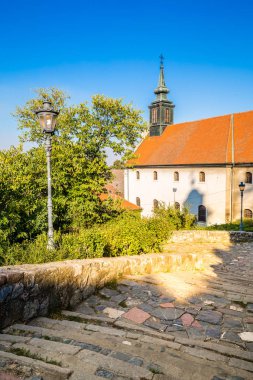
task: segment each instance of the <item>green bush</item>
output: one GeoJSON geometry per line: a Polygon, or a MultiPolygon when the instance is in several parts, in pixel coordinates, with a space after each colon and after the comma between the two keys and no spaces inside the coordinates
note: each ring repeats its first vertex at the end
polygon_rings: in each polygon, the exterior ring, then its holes
{"type": "Polygon", "coordinates": [[[169,230],[165,229],[161,230],[160,221],[154,218],[146,219],[148,218],[142,218],[138,215],[132,214],[126,214],[105,225],[103,229],[103,234],[106,244],[103,256],[110,256],[133,255],[151,252],[157,252],[161,250],[161,243],[169,236],[169,230]]]}
{"type": "MultiPolygon", "coordinates": [[[[240,229],[240,221],[236,221],[232,223],[221,224],[217,224],[206,227],[202,227],[205,229],[210,230],[235,231],[239,231],[240,229]]],[[[250,219],[244,219],[243,222],[244,227],[244,231],[251,232],[253,232],[253,221],[250,219]]]]}
{"type": "Polygon", "coordinates": [[[61,257],[64,259],[81,259],[88,258],[103,257],[104,248],[105,246],[105,242],[102,234],[99,227],[95,227],[88,229],[81,229],[79,233],[73,233],[62,235],[58,251],[61,252],[61,257]]]}
{"type": "Polygon", "coordinates": [[[194,218],[186,209],[182,212],[173,208],[167,208],[162,205],[155,212],[153,217],[147,218],[141,218],[140,214],[135,212],[124,212],[106,223],[94,225],[92,228],[80,228],[78,232],[74,232],[62,234],[59,232],[55,233],[55,239],[58,249],[51,251],[47,249],[47,236],[45,233],[38,236],[32,241],[25,241],[21,243],[16,243],[12,245],[6,245],[4,238],[0,239],[0,263],[3,265],[10,265],[26,263],[39,263],[71,259],[99,258],[100,257],[113,257],[125,255],[136,255],[153,252],[161,252],[163,244],[168,238],[172,230],[183,228],[191,228],[194,224],[194,218]]]}
{"type": "Polygon", "coordinates": [[[162,219],[167,224],[170,229],[177,229],[175,230],[184,229],[190,229],[196,226],[196,216],[190,213],[187,207],[184,207],[182,211],[173,207],[166,207],[164,203],[160,203],[158,207],[154,209],[154,215],[158,218],[162,219]]]}

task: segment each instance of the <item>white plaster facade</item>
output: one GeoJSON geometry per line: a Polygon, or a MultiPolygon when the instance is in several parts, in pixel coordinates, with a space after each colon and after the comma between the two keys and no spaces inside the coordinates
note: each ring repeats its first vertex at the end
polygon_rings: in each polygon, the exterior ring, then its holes
{"type": "MultiPolygon", "coordinates": [[[[233,204],[234,212],[233,219],[239,219],[240,215],[240,194],[237,181],[245,181],[245,173],[250,168],[242,168],[238,169],[234,176],[235,182],[231,187],[230,169],[223,167],[170,167],[166,168],[152,167],[147,168],[141,167],[132,169],[126,169],[124,176],[124,190],[125,198],[131,202],[137,204],[136,198],[139,197],[143,216],[151,216],[155,200],[173,206],[177,201],[180,205],[180,210],[184,206],[188,206],[191,213],[198,215],[198,208],[201,204],[206,207],[206,221],[208,225],[213,224],[220,224],[229,221],[231,214],[229,209],[231,204],[233,204]],[[205,181],[200,183],[199,176],[200,171],[205,173],[205,181]],[[174,172],[179,172],[179,180],[174,182],[174,172]],[[157,180],[154,179],[154,171],[157,171],[157,180]],[[139,179],[137,179],[137,172],[139,172],[139,179]],[[231,199],[231,188],[233,194],[231,199]]],[[[244,194],[244,209],[247,208],[253,210],[253,184],[246,184],[246,188],[244,194]]]]}

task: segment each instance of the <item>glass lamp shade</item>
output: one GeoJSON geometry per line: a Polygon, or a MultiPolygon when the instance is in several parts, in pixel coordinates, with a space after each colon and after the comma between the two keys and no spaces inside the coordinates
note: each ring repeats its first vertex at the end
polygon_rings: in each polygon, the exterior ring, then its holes
{"type": "Polygon", "coordinates": [[[54,110],[50,102],[46,100],[43,104],[43,108],[36,111],[36,114],[39,120],[40,125],[43,132],[48,133],[53,133],[55,129],[57,116],[58,116],[59,112],[54,110]]]}
{"type": "Polygon", "coordinates": [[[240,191],[244,191],[245,187],[245,184],[242,182],[240,182],[239,187],[240,191]]]}

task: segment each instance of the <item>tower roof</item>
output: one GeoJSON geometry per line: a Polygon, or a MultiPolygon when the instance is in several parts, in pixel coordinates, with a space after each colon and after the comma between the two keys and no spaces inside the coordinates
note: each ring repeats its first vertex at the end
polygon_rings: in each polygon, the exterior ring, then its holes
{"type": "Polygon", "coordinates": [[[167,87],[165,83],[164,72],[164,67],[163,62],[164,58],[161,54],[160,59],[160,71],[159,75],[158,86],[154,91],[154,92],[157,96],[157,99],[160,100],[167,100],[167,94],[169,93],[169,89],[167,87]]]}

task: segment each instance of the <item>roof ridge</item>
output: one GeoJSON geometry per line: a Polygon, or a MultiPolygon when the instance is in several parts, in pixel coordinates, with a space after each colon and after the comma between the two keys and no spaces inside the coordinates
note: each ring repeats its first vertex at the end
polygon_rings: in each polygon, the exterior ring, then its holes
{"type": "Polygon", "coordinates": [[[234,113],[234,112],[222,115],[215,116],[211,117],[204,118],[195,120],[182,122],[178,123],[175,123],[171,125],[166,126],[166,128],[169,127],[178,125],[183,124],[188,124],[192,123],[197,122],[208,120],[220,118],[228,116],[228,117],[232,115],[233,113],[234,117],[236,115],[244,114],[252,112],[253,114],[253,110],[247,110],[249,111],[245,111],[234,113]]]}
{"type": "Polygon", "coordinates": [[[234,118],[234,114],[232,113],[231,112],[230,116],[228,132],[227,142],[226,147],[226,157],[225,159],[226,163],[230,162],[228,159],[228,157],[229,153],[231,153],[231,161],[232,161],[232,155],[233,157],[232,151],[233,147],[232,149],[233,132],[232,134],[233,123],[232,118],[234,118]],[[231,142],[231,151],[232,152],[229,152],[230,146],[230,140],[231,142]]]}

